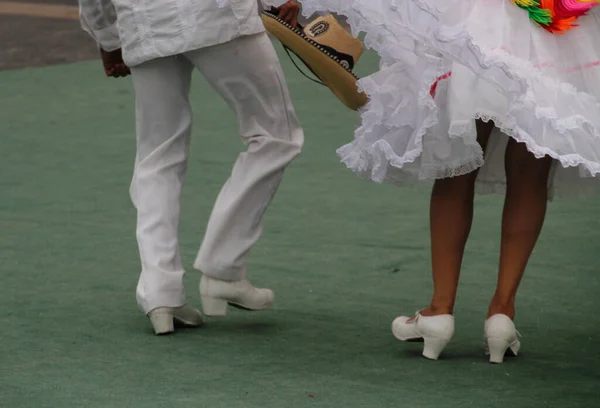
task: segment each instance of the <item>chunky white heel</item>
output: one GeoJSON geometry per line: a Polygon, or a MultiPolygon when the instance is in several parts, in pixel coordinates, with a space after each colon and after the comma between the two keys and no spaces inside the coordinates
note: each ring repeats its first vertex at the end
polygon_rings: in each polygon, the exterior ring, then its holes
{"type": "Polygon", "coordinates": [[[218,298],[211,297],[207,296],[203,296],[201,299],[203,311],[207,316],[218,317],[226,316],[227,312],[228,302],[225,300],[218,298]]]}
{"type": "Polygon", "coordinates": [[[432,360],[437,360],[444,349],[450,341],[454,333],[454,319],[453,315],[422,316],[418,311],[413,318],[402,316],[396,318],[392,324],[392,331],[395,337],[401,341],[424,340],[423,356],[432,360]]]}
{"type": "Polygon", "coordinates": [[[168,312],[168,308],[160,308],[150,312],[148,316],[151,322],[154,331],[156,335],[160,335],[169,333],[174,332],[174,320],[172,314],[168,312]]]}
{"type": "Polygon", "coordinates": [[[449,338],[429,337],[423,337],[424,343],[423,356],[431,360],[437,360],[444,349],[450,340],[449,338]]]}
{"type": "Polygon", "coordinates": [[[515,356],[517,356],[521,346],[520,339],[520,335],[516,329],[513,321],[508,316],[501,314],[496,314],[486,320],[484,328],[486,343],[486,353],[489,357],[489,362],[497,364],[503,363],[505,356],[508,350],[515,356]]]}
{"type": "Polygon", "coordinates": [[[161,335],[174,332],[176,323],[184,326],[193,327],[200,326],[203,322],[201,312],[189,306],[185,305],[177,308],[165,307],[158,307],[147,314],[153,327],[153,329],[156,335],[161,335]]]}
{"type": "Polygon", "coordinates": [[[510,342],[505,339],[499,338],[495,338],[491,337],[487,339],[489,362],[498,364],[503,363],[504,357],[506,353],[510,346],[510,342]]]}

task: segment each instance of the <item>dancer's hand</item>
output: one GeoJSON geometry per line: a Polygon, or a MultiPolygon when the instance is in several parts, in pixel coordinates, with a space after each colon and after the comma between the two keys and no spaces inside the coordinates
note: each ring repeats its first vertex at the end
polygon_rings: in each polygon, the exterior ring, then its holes
{"type": "Polygon", "coordinates": [[[298,23],[298,18],[300,11],[300,7],[295,1],[291,0],[284,4],[280,7],[275,9],[276,12],[278,12],[278,18],[282,19],[293,27],[296,27],[298,23]]]}
{"type": "Polygon", "coordinates": [[[110,77],[118,78],[119,77],[125,77],[131,74],[129,67],[123,61],[121,49],[119,49],[110,52],[100,49],[101,56],[104,68],[105,74],[110,77]]]}

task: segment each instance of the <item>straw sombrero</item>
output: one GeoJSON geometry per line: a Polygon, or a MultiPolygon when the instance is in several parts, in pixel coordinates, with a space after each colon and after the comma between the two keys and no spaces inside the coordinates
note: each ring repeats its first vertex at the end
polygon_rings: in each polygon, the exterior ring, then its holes
{"type": "MultiPolygon", "coordinates": [[[[261,16],[267,31],[279,40],[289,55],[289,50],[296,55],[320,81],[314,81],[326,86],[350,109],[357,110],[367,103],[368,99],[366,94],[359,92],[357,85],[358,78],[353,72],[354,67],[363,53],[364,49],[362,42],[354,37],[344,29],[332,15],[317,18],[304,27],[295,28],[281,19],[277,18],[277,14],[272,11],[262,11],[261,16]]],[[[300,68],[295,66],[304,74],[300,68]]]]}

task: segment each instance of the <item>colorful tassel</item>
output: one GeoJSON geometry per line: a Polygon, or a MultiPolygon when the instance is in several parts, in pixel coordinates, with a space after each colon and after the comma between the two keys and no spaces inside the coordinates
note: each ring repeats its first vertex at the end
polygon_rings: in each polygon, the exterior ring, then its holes
{"type": "Polygon", "coordinates": [[[527,11],[531,20],[548,31],[554,34],[561,34],[577,26],[576,22],[578,18],[588,13],[594,7],[600,4],[600,0],[512,0],[517,6],[527,11]]]}

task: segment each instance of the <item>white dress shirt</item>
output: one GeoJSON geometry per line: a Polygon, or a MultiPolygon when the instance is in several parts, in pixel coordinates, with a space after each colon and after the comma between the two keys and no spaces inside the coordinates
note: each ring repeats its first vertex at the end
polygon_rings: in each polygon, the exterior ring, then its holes
{"type": "Polygon", "coordinates": [[[152,59],[174,55],[227,42],[241,36],[256,34],[265,30],[259,15],[257,0],[229,0],[226,5],[219,6],[216,0],[79,0],[81,22],[83,29],[89,33],[105,51],[111,51],[122,48],[124,62],[131,67],[152,59]]]}

